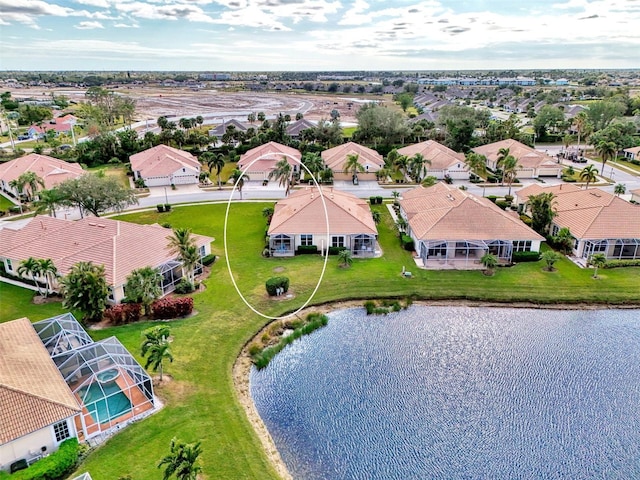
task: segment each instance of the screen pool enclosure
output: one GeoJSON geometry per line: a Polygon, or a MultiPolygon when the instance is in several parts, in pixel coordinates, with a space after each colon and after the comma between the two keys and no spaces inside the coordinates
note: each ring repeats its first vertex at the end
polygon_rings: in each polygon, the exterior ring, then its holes
{"type": "Polygon", "coordinates": [[[71,313],[58,316],[32,324],[67,384],[82,407],[82,412],[75,420],[79,436],[88,439],[96,435],[109,432],[148,414],[154,409],[153,387],[151,378],[115,336],[97,342],[93,341],[71,313]]]}

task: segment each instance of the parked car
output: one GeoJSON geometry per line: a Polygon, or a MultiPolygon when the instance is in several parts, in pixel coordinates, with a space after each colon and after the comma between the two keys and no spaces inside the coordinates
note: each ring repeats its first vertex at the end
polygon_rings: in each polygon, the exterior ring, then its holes
{"type": "Polygon", "coordinates": [[[17,136],[18,140],[29,140],[30,138],[31,137],[27,134],[21,134],[17,136]]]}
{"type": "Polygon", "coordinates": [[[573,161],[573,162],[578,163],[587,163],[587,159],[585,157],[581,156],[574,158],[573,161]]]}
{"type": "Polygon", "coordinates": [[[59,146],[59,149],[64,151],[69,150],[73,148],[72,145],[68,144],[63,144],[59,146]]]}

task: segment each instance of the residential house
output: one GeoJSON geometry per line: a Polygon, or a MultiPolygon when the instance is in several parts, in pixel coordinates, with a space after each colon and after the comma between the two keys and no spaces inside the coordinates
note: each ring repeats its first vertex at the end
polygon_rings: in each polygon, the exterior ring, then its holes
{"type": "Polygon", "coordinates": [[[509,154],[517,159],[519,167],[516,172],[518,179],[535,178],[549,176],[560,178],[562,174],[563,166],[559,164],[550,156],[545,153],[536,150],[513,139],[504,140],[471,149],[486,158],[487,167],[493,170],[497,170],[497,164],[501,149],[509,149],[509,154]]]}
{"type": "Polygon", "coordinates": [[[629,160],[629,161],[636,160],[640,161],[640,146],[635,146],[637,147],[633,147],[625,149],[623,151],[625,158],[629,160]]]}
{"type": "Polygon", "coordinates": [[[353,181],[353,173],[345,169],[349,156],[353,155],[357,155],[359,163],[364,171],[356,173],[359,181],[372,180],[376,180],[376,173],[385,166],[383,157],[377,151],[353,142],[349,142],[326,150],[320,153],[326,167],[331,169],[334,174],[334,180],[344,180],[353,181]]]}
{"type": "Polygon", "coordinates": [[[70,391],[36,332],[27,317],[0,324],[0,471],[10,471],[13,464],[33,463],[44,456],[56,451],[61,442],[69,438],[78,436],[73,418],[81,412],[80,404],[70,391]]]}
{"type": "Polygon", "coordinates": [[[286,134],[294,139],[299,139],[305,130],[312,130],[316,128],[315,124],[306,119],[303,118],[301,119],[289,124],[286,128],[286,134]]]}
{"type": "Polygon", "coordinates": [[[515,212],[505,212],[488,199],[475,196],[467,192],[441,182],[429,188],[419,186],[404,193],[400,202],[400,213],[409,226],[407,232],[414,241],[415,249],[425,268],[480,268],[482,256],[487,253],[495,254],[501,262],[511,262],[513,251],[539,251],[540,245],[544,238],[523,223],[515,212]]]}
{"type": "Polygon", "coordinates": [[[201,170],[200,162],[190,153],[162,144],[130,156],[130,161],[135,180],[142,179],[147,187],[193,184],[198,184],[201,170]]]}
{"type": "Polygon", "coordinates": [[[231,127],[237,131],[245,133],[248,129],[250,127],[234,119],[223,121],[223,123],[218,125],[214,128],[208,131],[208,135],[211,137],[216,137],[217,139],[221,139],[227,133],[227,129],[231,127]]]}
{"type": "Polygon", "coordinates": [[[9,184],[28,171],[33,172],[44,181],[44,189],[51,189],[63,181],[68,179],[77,178],[83,174],[86,173],[79,164],[66,162],[49,156],[32,153],[22,157],[9,161],[0,164],[0,189],[14,196],[18,195],[18,191],[9,184]]]}
{"type": "Polygon", "coordinates": [[[640,189],[630,190],[631,198],[631,200],[635,202],[640,203],[640,189]]]}
{"type": "Polygon", "coordinates": [[[301,154],[297,149],[284,145],[272,141],[252,149],[243,154],[238,162],[238,168],[249,177],[249,181],[258,181],[262,182],[269,179],[269,174],[275,169],[275,165],[284,158],[291,165],[293,173],[300,172],[301,154]]]}
{"type": "MultiPolygon", "coordinates": [[[[171,231],[159,225],[142,225],[103,218],[87,217],[77,221],[64,220],[45,216],[38,216],[19,229],[0,228],[0,261],[4,263],[5,271],[15,276],[19,276],[17,272],[20,262],[30,257],[52,260],[60,275],[66,275],[75,264],[81,261],[104,265],[107,283],[110,287],[110,303],[119,303],[125,297],[124,286],[128,275],[134,270],[145,267],[158,268],[163,277],[162,284],[163,295],[173,291],[175,286],[182,276],[182,262],[169,250],[167,237],[171,235],[171,231]]],[[[210,246],[212,238],[200,235],[193,235],[201,258],[211,253],[210,246]]]]}
{"type": "Polygon", "coordinates": [[[470,175],[468,166],[465,162],[465,156],[433,140],[429,140],[417,144],[411,145],[398,149],[398,153],[409,158],[413,157],[417,154],[421,154],[428,162],[424,164],[427,171],[427,176],[433,176],[440,180],[449,177],[452,179],[459,179],[468,180],[470,175]]]}
{"type": "Polygon", "coordinates": [[[77,124],[77,118],[71,114],[67,114],[53,119],[48,122],[44,122],[40,124],[34,124],[30,126],[27,132],[30,138],[43,138],[48,131],[54,131],[56,135],[63,134],[67,134],[71,135],[73,126],[77,124]]]}
{"type": "Polygon", "coordinates": [[[377,238],[377,229],[367,202],[351,194],[331,189],[319,189],[312,187],[292,193],[288,198],[277,201],[272,219],[267,232],[270,251],[273,256],[293,256],[300,246],[316,246],[319,252],[323,253],[330,247],[350,249],[354,256],[371,257],[378,253],[377,238]]]}
{"type": "Polygon", "coordinates": [[[597,188],[584,189],[568,184],[545,187],[536,184],[532,184],[517,192],[517,202],[525,213],[529,212],[529,196],[550,192],[554,195],[553,208],[555,212],[550,233],[555,236],[561,228],[568,228],[574,239],[573,256],[587,260],[595,253],[602,253],[609,259],[640,259],[640,206],[634,205],[616,196],[597,188]]]}

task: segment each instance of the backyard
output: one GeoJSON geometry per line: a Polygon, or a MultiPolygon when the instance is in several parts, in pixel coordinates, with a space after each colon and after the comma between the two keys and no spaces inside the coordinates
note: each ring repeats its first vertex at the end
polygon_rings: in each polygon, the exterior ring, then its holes
{"type": "MultiPolygon", "coordinates": [[[[259,479],[277,478],[236,397],[231,374],[234,361],[245,343],[266,323],[265,319],[251,312],[238,297],[227,273],[227,260],[240,290],[254,307],[267,314],[278,315],[294,310],[304,303],[314,289],[322,270],[323,260],[320,256],[303,255],[285,259],[263,258],[265,223],[261,209],[274,203],[251,203],[231,204],[227,230],[228,255],[225,259],[223,240],[226,203],[209,204],[187,207],[176,206],[170,214],[151,211],[121,215],[119,219],[141,223],[169,223],[173,227],[190,227],[194,232],[215,237],[211,250],[221,257],[213,266],[204,291],[194,295],[196,315],[172,322],[174,362],[165,366],[165,372],[173,378],[156,389],[166,406],[150,418],[134,424],[91,453],[78,471],[89,471],[95,480],[111,480],[128,475],[137,480],[158,478],[157,462],[167,453],[170,440],[175,436],[187,442],[202,440],[202,464],[205,479],[259,479]],[[292,299],[272,301],[265,294],[264,282],[273,275],[287,275],[291,281],[292,299]]],[[[379,242],[384,254],[378,259],[355,259],[351,268],[340,268],[336,257],[330,257],[322,284],[313,300],[314,304],[351,299],[412,296],[417,299],[466,300],[491,302],[637,304],[640,285],[640,268],[601,270],[597,281],[591,278],[592,270],[580,269],[564,258],[557,263],[555,272],[544,272],[541,262],[525,263],[509,268],[499,268],[494,276],[488,277],[477,271],[429,271],[417,269],[411,254],[399,247],[392,220],[385,206],[374,206],[383,214],[379,230],[379,242]],[[413,279],[401,276],[403,267],[412,272],[413,279]]],[[[0,283],[0,322],[26,316],[35,321],[62,312],[60,304],[32,305],[32,292],[0,283]]],[[[115,328],[90,331],[96,340],[115,335],[141,361],[139,348],[142,330],[150,326],[149,321],[115,328]]]]}

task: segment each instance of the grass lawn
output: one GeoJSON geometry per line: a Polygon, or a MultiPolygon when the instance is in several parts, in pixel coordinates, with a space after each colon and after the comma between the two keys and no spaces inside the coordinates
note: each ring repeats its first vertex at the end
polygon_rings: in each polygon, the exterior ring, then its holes
{"type": "Polygon", "coordinates": [[[342,129],[343,135],[343,136],[347,138],[351,138],[357,129],[359,127],[346,127],[342,129]]]}
{"type": "MultiPolygon", "coordinates": [[[[227,271],[227,260],[231,264],[234,277],[244,296],[261,312],[276,315],[295,309],[306,301],[318,281],[323,261],[319,256],[301,256],[283,259],[261,257],[265,227],[262,210],[273,202],[231,204],[228,231],[228,259],[223,252],[223,231],[226,203],[185,207],[175,206],[172,212],[160,214],[154,211],[123,215],[117,218],[141,223],[168,222],[174,227],[189,226],[194,232],[214,236],[213,252],[222,256],[213,266],[205,291],[194,296],[197,316],[172,322],[174,362],[164,369],[174,379],[156,390],[166,404],[160,412],[129,427],[90,454],[78,471],[89,471],[95,480],[112,480],[128,474],[136,480],[159,479],[158,461],[167,453],[170,440],[175,436],[188,442],[202,440],[202,465],[206,479],[270,479],[276,476],[261,450],[261,446],[236,399],[231,376],[232,365],[241,348],[267,322],[247,309],[236,294],[227,271]],[[289,276],[294,298],[278,302],[267,299],[263,282],[275,275],[289,276]]],[[[423,299],[468,299],[504,302],[527,301],[538,303],[582,302],[637,303],[640,286],[640,268],[601,270],[599,280],[592,279],[590,270],[579,269],[566,259],[560,260],[554,273],[543,272],[541,262],[525,263],[509,268],[499,268],[494,277],[486,277],[479,271],[429,271],[417,269],[410,253],[399,248],[391,217],[384,206],[374,206],[383,213],[383,221],[379,228],[379,241],[385,255],[377,259],[355,260],[349,269],[339,268],[336,256],[330,258],[325,276],[314,300],[319,303],[346,299],[413,295],[423,299]],[[414,274],[410,280],[401,276],[403,265],[414,274]]],[[[54,304],[37,307],[30,304],[31,292],[0,284],[1,303],[0,322],[27,315],[33,320],[47,317],[58,312],[54,304]]],[[[90,332],[95,339],[116,335],[139,360],[140,333],[149,322],[90,332]]]]}
{"type": "Polygon", "coordinates": [[[637,175],[640,175],[640,165],[633,164],[632,162],[628,161],[617,160],[613,160],[611,163],[618,165],[622,167],[625,167],[632,170],[636,172],[637,175]]]}
{"type": "Polygon", "coordinates": [[[120,182],[123,187],[129,188],[130,186],[129,177],[127,176],[126,169],[125,165],[107,165],[109,166],[102,165],[102,166],[90,168],[89,171],[95,173],[99,172],[103,172],[107,176],[116,177],[120,182]]]}
{"type": "Polygon", "coordinates": [[[3,195],[0,195],[0,210],[4,210],[5,211],[15,205],[15,204],[8,199],[3,195]]]}

